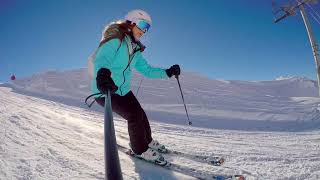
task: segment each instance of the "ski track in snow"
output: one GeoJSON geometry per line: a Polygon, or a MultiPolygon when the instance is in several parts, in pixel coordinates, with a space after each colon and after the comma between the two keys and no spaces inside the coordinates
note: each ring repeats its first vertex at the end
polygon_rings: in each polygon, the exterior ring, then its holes
{"type": "MultiPolygon", "coordinates": [[[[153,132],[153,137],[165,144],[171,151],[184,152],[178,155],[168,154],[164,156],[170,161],[180,167],[175,171],[170,171],[132,158],[119,151],[120,158],[124,179],[193,179],[198,176],[208,180],[213,174],[243,174],[249,179],[320,179],[320,130],[300,132],[271,132],[224,130],[209,129],[183,126],[156,122],[151,120],[151,125],[153,132]],[[223,156],[226,160],[225,164],[220,167],[212,166],[202,161],[213,156],[223,156]]],[[[103,124],[103,113],[92,111],[34,97],[13,93],[10,88],[0,87],[0,98],[1,102],[0,111],[1,116],[0,129],[0,180],[13,179],[104,179],[103,124]]],[[[128,147],[127,122],[120,118],[115,118],[115,126],[118,144],[128,147]]]]}

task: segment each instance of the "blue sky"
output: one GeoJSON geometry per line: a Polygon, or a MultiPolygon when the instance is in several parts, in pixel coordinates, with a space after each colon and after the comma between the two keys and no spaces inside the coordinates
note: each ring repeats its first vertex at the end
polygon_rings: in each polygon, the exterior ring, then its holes
{"type": "MultiPolygon", "coordinates": [[[[0,81],[7,81],[14,72],[18,78],[49,70],[66,70],[86,67],[87,58],[98,45],[103,27],[111,21],[123,18],[128,11],[134,9],[144,9],[152,15],[153,25],[142,41],[146,44],[147,48],[144,54],[150,64],[162,67],[168,67],[174,64],[181,64],[182,70],[198,72],[214,79],[239,80],[271,80],[282,75],[291,75],[306,76],[316,80],[315,65],[310,45],[302,19],[299,13],[295,17],[290,17],[277,24],[273,23],[273,17],[270,0],[261,1],[251,0],[219,1],[215,0],[163,0],[159,1],[151,0],[118,0],[114,1],[100,0],[56,0],[52,1],[34,0],[0,0],[0,81]]],[[[313,20],[312,25],[316,37],[320,42],[320,25],[313,20]]],[[[314,7],[320,14],[320,8],[319,4],[314,7]]]]}

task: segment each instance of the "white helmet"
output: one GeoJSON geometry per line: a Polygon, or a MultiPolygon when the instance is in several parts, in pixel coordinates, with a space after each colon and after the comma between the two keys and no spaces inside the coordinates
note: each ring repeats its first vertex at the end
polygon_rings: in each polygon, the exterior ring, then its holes
{"type": "Polygon", "coordinates": [[[142,10],[134,10],[130,11],[125,17],[125,20],[131,21],[132,23],[136,23],[140,20],[144,20],[150,24],[151,25],[152,25],[152,21],[150,15],[146,12],[142,10]]]}

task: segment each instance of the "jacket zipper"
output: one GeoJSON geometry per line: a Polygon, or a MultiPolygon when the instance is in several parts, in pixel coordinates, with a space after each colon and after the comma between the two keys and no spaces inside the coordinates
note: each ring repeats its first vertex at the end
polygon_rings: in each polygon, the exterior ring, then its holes
{"type": "Polygon", "coordinates": [[[128,58],[128,64],[124,70],[122,74],[123,74],[124,81],[123,82],[120,86],[119,88],[120,90],[121,95],[123,95],[122,89],[121,89],[125,82],[126,81],[125,74],[124,74],[127,69],[130,65],[134,56],[135,56],[135,54],[138,50],[136,48],[133,50],[132,57],[130,54],[128,44],[126,43],[128,54],[129,55],[128,58]]]}

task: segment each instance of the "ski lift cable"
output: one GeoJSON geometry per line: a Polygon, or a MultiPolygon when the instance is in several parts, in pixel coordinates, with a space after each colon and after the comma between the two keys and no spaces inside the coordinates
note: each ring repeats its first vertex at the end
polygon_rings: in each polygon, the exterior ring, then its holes
{"type": "MultiPolygon", "coordinates": [[[[315,20],[320,26],[320,16],[316,10],[314,10],[314,9],[309,3],[305,3],[308,7],[309,8],[310,8],[312,12],[309,12],[313,19],[315,19],[315,20]]],[[[296,2],[301,3],[299,0],[296,0],[296,2]]]]}
{"type": "Polygon", "coordinates": [[[320,19],[320,15],[319,15],[317,10],[315,10],[308,2],[307,5],[308,6],[309,6],[311,10],[315,12],[320,19]]]}
{"type": "Polygon", "coordinates": [[[309,14],[314,18],[316,22],[320,25],[320,20],[316,17],[314,17],[316,16],[312,13],[309,14]]]}
{"type": "Polygon", "coordinates": [[[320,16],[316,10],[308,3],[306,3],[309,8],[316,14],[319,19],[320,17],[320,16]]]}
{"type": "Polygon", "coordinates": [[[307,3],[308,7],[312,10],[312,12],[310,11],[309,13],[316,22],[320,25],[320,17],[318,13],[317,15],[317,12],[308,4],[307,3]]]}

